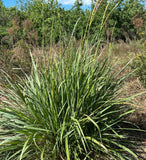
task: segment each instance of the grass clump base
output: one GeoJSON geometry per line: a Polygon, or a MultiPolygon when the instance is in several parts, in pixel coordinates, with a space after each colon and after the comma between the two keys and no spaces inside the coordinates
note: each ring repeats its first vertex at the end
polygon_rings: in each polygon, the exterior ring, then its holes
{"type": "Polygon", "coordinates": [[[8,159],[19,160],[24,159],[28,160],[35,159],[39,159],[43,160],[54,159],[80,160],[87,159],[113,159],[130,159],[130,157],[137,159],[137,156],[129,149],[124,141],[127,137],[122,133],[122,129],[119,125],[123,117],[133,111],[124,103],[128,98],[124,99],[118,98],[122,83],[125,77],[118,78],[121,71],[118,73],[113,73],[112,66],[108,58],[102,58],[102,54],[98,55],[97,54],[91,55],[87,44],[83,49],[80,45],[78,48],[71,47],[63,52],[65,53],[49,61],[49,67],[47,68],[42,65],[38,67],[32,57],[33,70],[30,76],[25,75],[25,79],[20,78],[20,82],[13,83],[7,78],[9,85],[0,90],[0,94],[6,99],[2,101],[0,108],[0,156],[7,155],[8,159]]]}

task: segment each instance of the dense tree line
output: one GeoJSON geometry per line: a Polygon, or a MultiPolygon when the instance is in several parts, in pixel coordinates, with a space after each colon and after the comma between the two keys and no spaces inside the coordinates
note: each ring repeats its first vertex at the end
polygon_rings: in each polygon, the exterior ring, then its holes
{"type": "MultiPolygon", "coordinates": [[[[81,39],[85,32],[89,19],[91,13],[89,9],[84,10],[80,7],[83,5],[83,1],[77,0],[76,1],[71,9],[66,10],[59,4],[57,0],[50,0],[46,2],[45,0],[28,0],[24,4],[24,2],[20,0],[17,6],[8,8],[4,6],[1,0],[0,1],[0,41],[1,45],[7,44],[10,48],[23,41],[34,46],[46,45],[50,43],[56,43],[60,40],[63,42],[67,42],[71,34],[77,21],[78,21],[75,31],[74,35],[77,40],[81,39]]],[[[92,0],[92,9],[96,7],[95,14],[94,19],[90,27],[89,36],[90,34],[91,39],[96,40],[100,35],[104,41],[108,42],[111,39],[116,41],[120,39],[126,41],[139,38],[139,32],[144,31],[145,21],[146,15],[144,3],[142,0],[122,0],[119,4],[119,0],[110,0],[112,1],[105,0],[101,0],[99,4],[96,6],[95,5],[96,0],[92,0]],[[111,10],[115,7],[114,11],[111,10]]]]}

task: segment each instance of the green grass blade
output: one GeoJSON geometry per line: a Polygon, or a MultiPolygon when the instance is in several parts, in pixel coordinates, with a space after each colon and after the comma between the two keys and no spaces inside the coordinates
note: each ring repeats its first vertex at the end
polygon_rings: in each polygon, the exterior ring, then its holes
{"type": "Polygon", "coordinates": [[[25,152],[28,148],[30,146],[27,146],[27,145],[30,140],[30,138],[28,138],[24,144],[23,149],[22,147],[22,151],[20,155],[20,159],[18,160],[22,160],[23,158],[23,156],[25,152]]]}
{"type": "Polygon", "coordinates": [[[91,137],[85,137],[86,139],[91,141],[96,144],[102,148],[106,151],[107,154],[108,152],[108,150],[102,143],[91,137]]]}
{"type": "Polygon", "coordinates": [[[65,140],[65,146],[66,152],[67,160],[70,160],[69,148],[68,141],[68,137],[66,137],[65,140]]]}

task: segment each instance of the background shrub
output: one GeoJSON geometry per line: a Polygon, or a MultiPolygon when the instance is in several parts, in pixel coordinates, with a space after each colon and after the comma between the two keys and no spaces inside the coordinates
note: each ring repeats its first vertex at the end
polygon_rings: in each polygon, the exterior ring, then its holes
{"type": "Polygon", "coordinates": [[[142,53],[144,54],[138,54],[133,61],[133,63],[131,65],[132,69],[136,69],[136,73],[137,77],[139,77],[141,81],[145,88],[146,88],[146,53],[142,53]]]}

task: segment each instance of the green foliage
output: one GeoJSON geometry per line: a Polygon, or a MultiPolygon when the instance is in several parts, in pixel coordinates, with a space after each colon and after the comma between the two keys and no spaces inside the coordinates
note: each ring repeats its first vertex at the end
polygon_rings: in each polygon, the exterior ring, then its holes
{"type": "Polygon", "coordinates": [[[146,53],[145,52],[142,54],[138,54],[133,61],[132,65],[131,63],[131,68],[134,69],[136,69],[136,75],[138,76],[142,83],[145,88],[146,88],[146,53]]]}
{"type": "Polygon", "coordinates": [[[7,78],[9,86],[1,88],[0,94],[5,97],[6,100],[1,103],[0,112],[0,125],[0,151],[1,155],[9,152],[9,159],[42,159],[46,160],[51,159],[57,159],[61,158],[66,159],[82,159],[86,158],[91,159],[95,159],[102,156],[106,159],[114,158],[127,159],[128,155],[125,156],[121,151],[127,152],[137,159],[137,156],[130,150],[126,147],[126,143],[124,144],[125,135],[121,131],[119,124],[123,118],[122,117],[133,111],[124,104],[126,99],[118,99],[119,91],[121,89],[122,81],[127,77],[117,78],[118,74],[113,74],[112,68],[108,58],[101,59],[102,55],[90,55],[91,51],[87,50],[88,46],[87,43],[85,47],[82,51],[82,47],[77,48],[71,47],[63,54],[49,62],[49,68],[36,65],[32,58],[33,68],[32,75],[28,76],[26,75],[25,79],[20,79],[18,83],[13,83],[7,78]]]}
{"type": "MultiPolygon", "coordinates": [[[[0,30],[1,36],[0,38],[3,39],[3,37],[8,36],[7,29],[14,29],[13,21],[17,19],[20,22],[18,26],[20,27],[18,32],[17,30],[15,35],[10,35],[9,47],[11,47],[18,41],[22,39],[28,40],[28,44],[30,42],[26,36],[26,32],[24,30],[23,26],[23,22],[29,21],[33,24],[33,28],[30,32],[29,39],[33,39],[33,43],[40,46],[44,45],[46,46],[50,43],[58,43],[61,39],[63,42],[67,41],[71,34],[74,26],[77,20],[80,19],[79,24],[76,28],[75,34],[74,35],[77,40],[81,39],[86,29],[87,23],[89,22],[90,10],[83,10],[81,7],[84,1],[75,1],[74,6],[70,10],[66,10],[56,1],[52,0],[48,1],[43,0],[35,0],[29,1],[31,0],[23,1],[19,0],[18,4],[19,9],[15,7],[5,8],[1,1],[0,20],[1,24],[0,30]],[[43,37],[43,42],[41,41],[43,37]],[[13,44],[12,39],[14,39],[13,44]]],[[[109,42],[111,39],[116,40],[121,39],[125,41],[128,41],[135,38],[139,38],[139,33],[135,27],[136,26],[135,22],[137,23],[136,19],[145,19],[145,10],[143,2],[140,0],[128,0],[119,2],[119,0],[114,1],[100,0],[96,8],[97,13],[95,15],[92,25],[91,25],[89,34],[92,40],[94,39],[95,43],[99,37],[103,39],[101,40],[109,42]],[[101,25],[102,21],[104,25],[101,32],[101,25]],[[111,13],[111,11],[115,6],[115,11],[111,13]],[[114,29],[114,35],[113,32],[113,27],[114,29]]],[[[94,0],[92,4],[92,9],[94,8],[97,1],[94,0]]]]}

